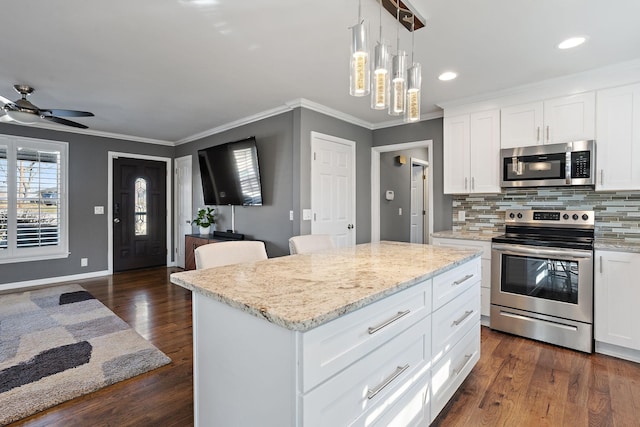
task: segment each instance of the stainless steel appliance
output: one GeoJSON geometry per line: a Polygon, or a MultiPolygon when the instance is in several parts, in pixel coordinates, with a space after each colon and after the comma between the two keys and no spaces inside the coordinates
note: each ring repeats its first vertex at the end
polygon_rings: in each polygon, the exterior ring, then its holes
{"type": "Polygon", "coordinates": [[[593,269],[594,211],[585,211],[506,210],[506,235],[492,238],[492,270],[490,327],[495,329],[587,352],[593,352],[593,269]]]}
{"type": "Polygon", "coordinates": [[[595,186],[595,141],[588,141],[577,141],[559,144],[539,145],[528,147],[501,149],[501,187],[508,187],[571,186],[595,186]]]}

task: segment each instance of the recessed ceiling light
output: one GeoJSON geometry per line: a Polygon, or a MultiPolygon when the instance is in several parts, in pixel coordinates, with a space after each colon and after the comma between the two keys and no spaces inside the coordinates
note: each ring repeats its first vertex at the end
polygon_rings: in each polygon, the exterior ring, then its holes
{"type": "Polygon", "coordinates": [[[569,49],[578,46],[582,44],[586,41],[585,37],[579,36],[581,37],[575,37],[569,38],[561,42],[558,46],[559,49],[569,49]]]}
{"type": "Polygon", "coordinates": [[[438,78],[442,81],[447,81],[455,79],[457,76],[458,75],[454,72],[449,71],[441,74],[438,78]]]}

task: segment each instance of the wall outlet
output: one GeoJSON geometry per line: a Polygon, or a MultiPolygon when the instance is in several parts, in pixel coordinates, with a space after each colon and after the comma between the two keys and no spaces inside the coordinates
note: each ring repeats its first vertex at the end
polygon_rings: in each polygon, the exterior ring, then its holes
{"type": "Polygon", "coordinates": [[[458,221],[465,221],[465,212],[464,210],[460,210],[459,212],[458,210],[458,221]]]}
{"type": "Polygon", "coordinates": [[[311,209],[303,209],[303,220],[311,220],[312,218],[312,213],[311,209]]]}
{"type": "Polygon", "coordinates": [[[88,265],[88,258],[81,258],[81,267],[87,267],[88,265]]]}
{"type": "Polygon", "coordinates": [[[94,213],[95,215],[99,215],[104,214],[104,206],[94,206],[94,213]]]}

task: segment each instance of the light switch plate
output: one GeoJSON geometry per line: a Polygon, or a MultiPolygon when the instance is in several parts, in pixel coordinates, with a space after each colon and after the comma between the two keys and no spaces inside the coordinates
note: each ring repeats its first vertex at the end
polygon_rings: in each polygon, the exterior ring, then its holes
{"type": "Polygon", "coordinates": [[[94,206],[94,214],[99,215],[104,214],[104,206],[94,206]]]}
{"type": "Polygon", "coordinates": [[[312,213],[311,209],[303,209],[303,220],[311,220],[312,218],[312,213]]]}

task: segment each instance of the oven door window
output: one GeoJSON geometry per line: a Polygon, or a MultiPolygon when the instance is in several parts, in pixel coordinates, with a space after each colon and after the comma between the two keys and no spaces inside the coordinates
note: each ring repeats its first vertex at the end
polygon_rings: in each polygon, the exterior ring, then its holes
{"type": "Polygon", "coordinates": [[[550,300],[578,304],[578,262],[572,261],[558,260],[525,256],[506,255],[502,254],[502,270],[501,291],[505,292],[550,300]]]}

